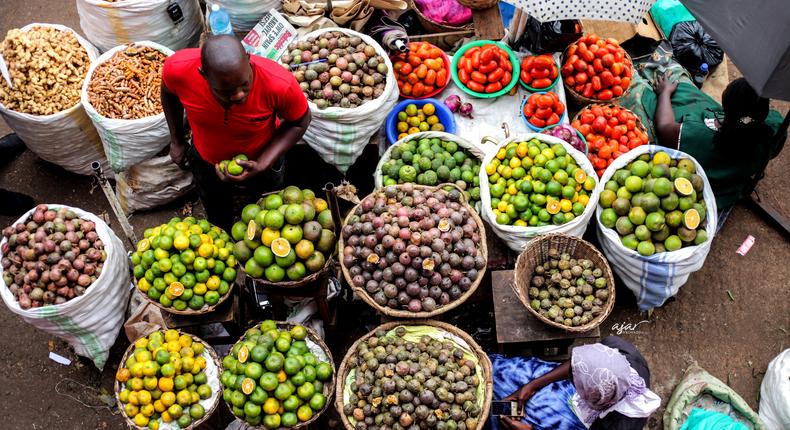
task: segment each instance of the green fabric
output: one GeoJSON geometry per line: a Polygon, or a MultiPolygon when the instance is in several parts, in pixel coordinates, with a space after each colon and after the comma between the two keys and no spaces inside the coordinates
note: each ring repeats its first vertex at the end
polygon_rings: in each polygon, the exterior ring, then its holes
{"type": "Polygon", "coordinates": [[[657,26],[660,28],[666,38],[669,38],[671,31],[676,23],[688,21],[694,21],[695,17],[681,4],[679,0],[657,0],[650,9],[650,13],[657,26]]]}
{"type": "Polygon", "coordinates": [[[691,413],[683,425],[680,430],[748,430],[748,427],[741,423],[736,421],[727,415],[719,412],[695,408],[691,413]]]}
{"type": "MultiPolygon", "coordinates": [[[[717,208],[721,210],[731,206],[740,200],[748,196],[751,191],[751,177],[758,173],[766,161],[776,148],[763,142],[745,142],[745,146],[732,153],[721,151],[714,147],[714,139],[716,132],[705,124],[705,119],[723,118],[723,111],[721,105],[694,85],[688,72],[668,55],[662,55],[658,51],[646,61],[637,64],[635,75],[628,93],[621,101],[621,105],[633,111],[642,121],[648,130],[650,141],[657,142],[653,121],[657,104],[657,97],[652,85],[658,75],[669,72],[672,78],[680,82],[672,97],[671,102],[676,121],[682,124],[679,149],[695,158],[702,166],[711,183],[716,198],[717,208]]],[[[778,112],[771,110],[765,122],[775,134],[784,119],[778,112]]]]}

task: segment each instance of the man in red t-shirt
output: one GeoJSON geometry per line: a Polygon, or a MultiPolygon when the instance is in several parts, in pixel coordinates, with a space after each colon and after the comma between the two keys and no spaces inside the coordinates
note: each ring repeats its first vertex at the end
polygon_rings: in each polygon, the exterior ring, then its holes
{"type": "Polygon", "coordinates": [[[217,36],[207,40],[200,49],[187,49],[179,51],[166,60],[162,74],[162,105],[171,134],[170,155],[173,161],[184,168],[188,162],[195,177],[199,195],[211,222],[229,231],[242,205],[253,202],[263,193],[281,188],[283,180],[283,155],[302,138],[311,120],[307,102],[295,78],[276,62],[246,53],[239,41],[230,36],[217,36]],[[227,175],[218,168],[218,162],[231,159],[238,154],[245,154],[250,160],[237,162],[244,168],[244,173],[237,176],[227,175]],[[192,133],[192,147],[187,144],[184,111],[192,133]]]}

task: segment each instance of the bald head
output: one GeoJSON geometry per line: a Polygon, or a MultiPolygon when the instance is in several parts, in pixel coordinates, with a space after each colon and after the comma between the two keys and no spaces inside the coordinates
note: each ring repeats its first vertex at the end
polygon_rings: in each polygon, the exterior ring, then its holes
{"type": "Polygon", "coordinates": [[[249,56],[244,49],[242,45],[235,37],[227,35],[221,35],[212,37],[205,41],[201,49],[201,73],[207,81],[214,95],[221,104],[227,105],[243,103],[247,96],[252,83],[253,74],[251,69],[249,56]]]}

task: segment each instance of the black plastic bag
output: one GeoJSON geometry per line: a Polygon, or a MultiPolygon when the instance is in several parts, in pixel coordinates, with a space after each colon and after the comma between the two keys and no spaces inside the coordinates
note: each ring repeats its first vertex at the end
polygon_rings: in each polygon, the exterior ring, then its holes
{"type": "Polygon", "coordinates": [[[567,46],[580,38],[583,34],[581,30],[581,23],[577,20],[565,20],[541,22],[530,16],[526,24],[526,29],[521,38],[516,44],[515,49],[525,48],[534,54],[550,53],[563,51],[567,46]]]}
{"type": "Polygon", "coordinates": [[[678,23],[673,27],[670,36],[674,56],[681,65],[691,72],[697,71],[702,63],[707,63],[710,68],[722,63],[724,52],[718,44],[703,28],[697,21],[687,21],[678,23]]]}

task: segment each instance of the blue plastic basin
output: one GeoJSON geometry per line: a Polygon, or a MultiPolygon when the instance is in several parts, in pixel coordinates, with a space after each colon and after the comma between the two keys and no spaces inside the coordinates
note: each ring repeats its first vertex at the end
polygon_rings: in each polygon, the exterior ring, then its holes
{"type": "Polygon", "coordinates": [[[397,104],[387,117],[385,125],[388,142],[391,145],[397,142],[398,133],[396,129],[397,123],[397,117],[398,113],[406,108],[410,104],[415,104],[419,108],[428,103],[432,103],[436,109],[435,114],[438,118],[440,123],[444,125],[444,131],[451,134],[455,134],[456,126],[452,112],[439,100],[432,98],[424,99],[407,99],[402,101],[397,104]]]}

